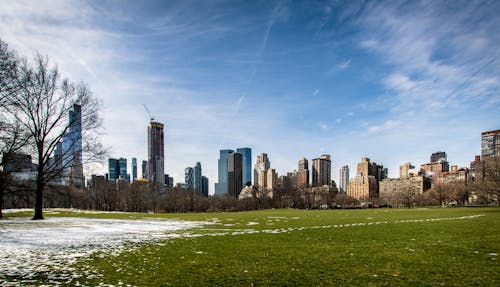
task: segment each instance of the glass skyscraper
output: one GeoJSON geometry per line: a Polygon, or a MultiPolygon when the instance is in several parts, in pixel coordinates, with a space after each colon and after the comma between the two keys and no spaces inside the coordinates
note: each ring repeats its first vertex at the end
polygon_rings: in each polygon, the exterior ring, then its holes
{"type": "Polygon", "coordinates": [[[193,187],[193,173],[194,169],[192,167],[188,167],[186,168],[185,169],[185,182],[183,186],[183,188],[184,188],[188,189],[193,187]]]}
{"type": "Polygon", "coordinates": [[[199,162],[198,161],[193,169],[193,191],[194,191],[201,194],[202,192],[202,172],[201,163],[199,162]]]}
{"type": "Polygon", "coordinates": [[[132,158],[132,180],[136,180],[137,178],[137,158],[132,158]]]}
{"type": "Polygon", "coordinates": [[[242,157],[242,187],[243,187],[248,184],[252,185],[251,184],[252,180],[252,157],[251,148],[246,147],[244,148],[239,148],[235,151],[243,156],[242,157]]]}
{"type": "Polygon", "coordinates": [[[120,171],[120,169],[119,160],[113,158],[109,158],[108,161],[108,169],[109,179],[111,180],[115,180],[118,178],[120,171]]]}
{"type": "Polygon", "coordinates": [[[215,195],[227,195],[228,189],[227,183],[228,183],[227,175],[228,173],[228,164],[227,159],[229,154],[233,153],[235,151],[226,149],[227,150],[220,150],[220,156],[218,162],[218,181],[215,185],[215,195]]]}
{"type": "Polygon", "coordinates": [[[64,178],[63,181],[76,187],[83,187],[83,175],[82,152],[82,128],[81,109],[81,105],[74,104],[72,110],[69,111],[69,128],[67,133],[62,137],[62,167],[63,171],[62,174],[64,178]]]}

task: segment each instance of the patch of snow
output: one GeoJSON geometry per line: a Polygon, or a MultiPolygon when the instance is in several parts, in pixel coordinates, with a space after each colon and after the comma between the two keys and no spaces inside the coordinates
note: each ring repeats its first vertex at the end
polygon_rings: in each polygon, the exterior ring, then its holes
{"type": "Polygon", "coordinates": [[[142,242],[153,241],[166,238],[175,238],[183,236],[178,231],[199,227],[210,223],[204,222],[196,222],[165,220],[123,220],[80,218],[51,218],[47,220],[35,221],[25,217],[15,217],[0,221],[0,278],[12,277],[20,282],[27,281],[37,278],[40,274],[44,274],[55,282],[68,282],[83,275],[76,274],[71,265],[79,260],[87,257],[96,252],[104,252],[108,254],[116,254],[122,251],[125,247],[142,242]]]}
{"type": "Polygon", "coordinates": [[[20,209],[2,209],[2,213],[6,214],[11,213],[28,212],[32,212],[35,210],[31,208],[22,208],[20,209]]]}

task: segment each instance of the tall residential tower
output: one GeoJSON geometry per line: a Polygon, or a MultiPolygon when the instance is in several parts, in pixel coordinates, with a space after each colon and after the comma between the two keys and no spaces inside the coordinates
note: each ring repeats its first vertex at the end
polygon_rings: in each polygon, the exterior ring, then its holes
{"type": "Polygon", "coordinates": [[[147,177],[151,182],[159,183],[163,188],[165,179],[164,174],[164,125],[159,122],[151,121],[148,130],[148,160],[147,177]]]}
{"type": "Polygon", "coordinates": [[[339,193],[342,194],[346,194],[347,192],[350,174],[349,176],[349,168],[346,164],[345,166],[342,166],[339,171],[339,193]]]}

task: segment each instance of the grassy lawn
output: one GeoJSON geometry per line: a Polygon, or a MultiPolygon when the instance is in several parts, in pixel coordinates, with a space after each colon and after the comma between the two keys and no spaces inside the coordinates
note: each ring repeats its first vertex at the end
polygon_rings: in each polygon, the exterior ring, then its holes
{"type": "Polygon", "coordinates": [[[151,214],[115,213],[80,213],[65,211],[48,212],[45,216],[78,216],[121,219],[142,219],[146,217],[169,218],[211,222],[202,228],[190,230],[187,237],[167,240],[135,246],[117,255],[103,253],[94,255],[87,260],[76,265],[82,274],[95,274],[74,279],[70,284],[98,285],[102,283],[117,285],[156,286],[390,286],[500,286],[500,270],[497,255],[500,250],[500,208],[432,208],[428,209],[381,209],[316,211],[294,210],[273,210],[233,213],[151,214]]]}

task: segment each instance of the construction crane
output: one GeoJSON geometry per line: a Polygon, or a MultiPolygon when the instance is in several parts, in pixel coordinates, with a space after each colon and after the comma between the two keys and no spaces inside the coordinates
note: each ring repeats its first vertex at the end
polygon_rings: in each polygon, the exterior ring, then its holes
{"type": "Polygon", "coordinates": [[[151,121],[154,121],[154,117],[150,112],[146,105],[144,103],[143,105],[147,112],[149,116],[151,121]]]}

